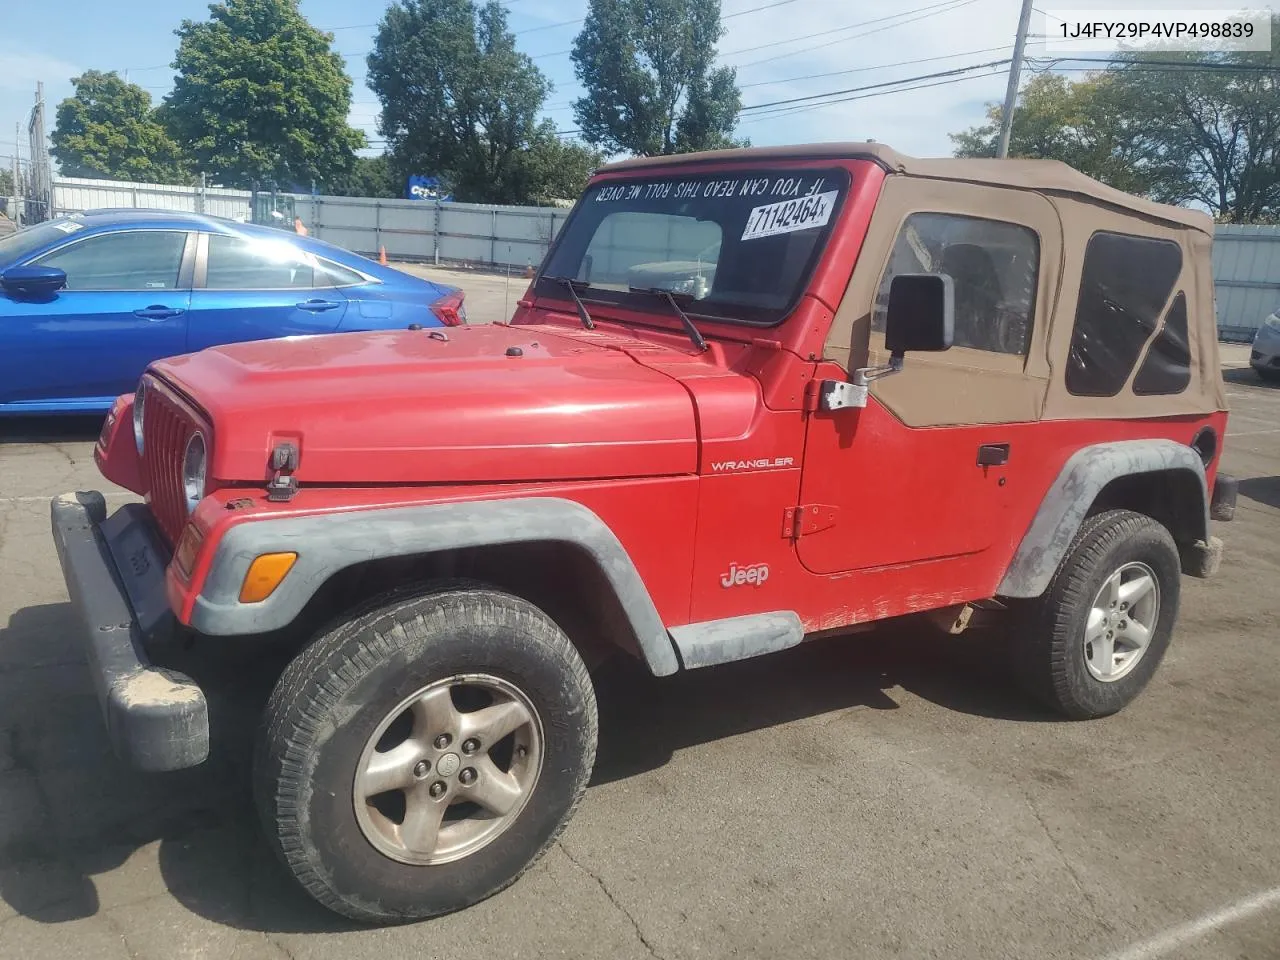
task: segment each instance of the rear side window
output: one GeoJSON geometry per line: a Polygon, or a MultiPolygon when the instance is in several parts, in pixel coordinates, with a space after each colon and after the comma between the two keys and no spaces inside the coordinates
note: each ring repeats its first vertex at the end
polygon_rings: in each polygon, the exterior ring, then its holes
{"type": "Polygon", "coordinates": [[[1012,223],[960,215],[936,213],[914,213],[906,219],[896,241],[888,267],[880,282],[872,315],[872,329],[883,332],[891,282],[895,275],[906,273],[941,273],[952,277],[955,294],[954,345],[992,352],[1017,355],[1026,354],[1032,328],[1038,272],[1039,241],[1033,230],[1012,223]]]}
{"type": "Polygon", "coordinates": [[[153,230],[135,230],[123,232],[95,235],[48,253],[37,261],[39,265],[63,269],[67,276],[66,289],[74,291],[138,291],[171,289],[176,288],[187,236],[185,232],[153,230]]]}
{"type": "Polygon", "coordinates": [[[315,275],[315,283],[316,287],[329,286],[333,287],[358,285],[366,282],[363,276],[355,271],[328,260],[318,259],[315,275]]]}
{"type": "Polygon", "coordinates": [[[1140,395],[1164,395],[1182,393],[1190,383],[1190,355],[1188,341],[1188,320],[1185,294],[1179,291],[1166,315],[1164,327],[1149,349],[1146,357],[1134,380],[1133,391],[1140,395]]]}
{"type": "MultiPolygon", "coordinates": [[[[1149,340],[1181,270],[1182,256],[1179,246],[1172,241],[1101,232],[1094,234],[1087,245],[1076,314],[1064,382],[1070,394],[1085,396],[1115,396],[1123,389],[1145,343],[1149,340]]],[[[1185,302],[1183,306],[1182,343],[1186,346],[1185,302]]]]}
{"type": "Polygon", "coordinates": [[[235,290],[264,290],[314,287],[316,278],[312,258],[287,242],[270,238],[246,237],[222,234],[210,234],[208,241],[207,266],[205,284],[207,289],[235,290]]]}

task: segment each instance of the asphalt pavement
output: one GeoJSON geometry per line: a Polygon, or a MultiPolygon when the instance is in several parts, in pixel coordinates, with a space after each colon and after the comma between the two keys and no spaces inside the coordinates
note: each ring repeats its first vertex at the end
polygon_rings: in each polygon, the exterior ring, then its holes
{"type": "MultiPolygon", "coordinates": [[[[401,958],[810,958],[1249,958],[1280,958],[1280,590],[1280,390],[1259,384],[1230,348],[1225,353],[1232,408],[1224,467],[1243,479],[1236,522],[1217,526],[1227,549],[1221,576],[1208,582],[1185,579],[1181,620],[1169,656],[1146,694],[1117,717],[1086,723],[1058,722],[1016,691],[993,644],[902,629],[809,644],[768,658],[656,680],[622,670],[601,677],[602,742],[594,784],[559,844],[515,887],[463,913],[411,926],[368,930],[326,913],[296,888],[259,839],[246,776],[256,710],[271,684],[271,663],[230,642],[215,660],[225,691],[211,702],[218,750],[202,768],[167,775],[136,775],[112,759],[48,530],[48,498],[66,490],[104,486],[91,460],[95,421],[0,421],[0,958],[396,959],[401,958]]],[[[128,496],[110,489],[112,506],[128,496]]]]}

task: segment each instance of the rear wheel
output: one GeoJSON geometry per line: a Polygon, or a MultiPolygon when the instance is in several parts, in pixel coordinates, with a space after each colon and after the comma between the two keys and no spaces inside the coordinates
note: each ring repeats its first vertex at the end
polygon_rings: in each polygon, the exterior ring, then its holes
{"type": "Polygon", "coordinates": [[[1134,699],[1148,683],[1166,652],[1176,618],[1180,586],[1180,563],[1176,546],[1167,529],[1150,517],[1126,510],[1112,510],[1089,518],[1083,525],[1044,595],[1030,605],[1021,634],[1016,640],[1021,677],[1029,690],[1054,709],[1072,719],[1085,719],[1114,714],[1134,699]]]}
{"type": "Polygon", "coordinates": [[[321,636],[285,670],[268,704],[255,765],[257,799],[266,830],[288,867],[312,896],[334,911],[364,921],[409,921],[461,909],[508,886],[553,843],[582,796],[594,761],[597,722],[594,695],[584,664],[565,634],[544,613],[516,596],[469,586],[445,586],[421,596],[395,598],[321,636]]]}

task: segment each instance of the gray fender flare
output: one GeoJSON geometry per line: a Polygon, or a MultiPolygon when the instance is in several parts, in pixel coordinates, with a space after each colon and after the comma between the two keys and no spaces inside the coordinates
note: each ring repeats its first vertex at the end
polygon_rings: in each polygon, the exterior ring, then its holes
{"type": "Polygon", "coordinates": [[[1145,439],[1098,444],[1082,448],[1070,457],[1047,492],[1035,517],[997,590],[999,596],[1023,598],[1039,597],[1047,587],[1098,494],[1111,482],[1122,477],[1169,470],[1186,471],[1197,479],[1201,495],[1202,508],[1196,515],[1195,539],[1206,540],[1208,535],[1208,496],[1204,465],[1196,451],[1189,446],[1167,439],[1145,439]]]}
{"type": "Polygon", "coordinates": [[[435,504],[254,521],[239,524],[224,534],[191,616],[192,628],[213,635],[245,635],[265,632],[288,626],[325,582],[340,570],[369,560],[417,555],[452,549],[544,541],[566,542],[580,548],[599,566],[612,588],[636,635],[642,655],[655,676],[672,674],[680,667],[672,642],[644,583],[622,544],[601,518],[580,503],[560,498],[524,498],[507,500],[435,504]],[[261,553],[296,551],[296,564],[269,598],[257,603],[240,603],[239,593],[250,564],[261,553]]]}

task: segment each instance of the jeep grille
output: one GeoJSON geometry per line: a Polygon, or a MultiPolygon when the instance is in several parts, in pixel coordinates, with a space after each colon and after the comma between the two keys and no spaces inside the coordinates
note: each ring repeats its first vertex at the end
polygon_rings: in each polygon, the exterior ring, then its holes
{"type": "Polygon", "coordinates": [[[144,397],[142,474],[146,485],[148,502],[157,521],[170,546],[176,543],[187,520],[182,480],[182,463],[187,441],[198,426],[195,416],[179,398],[163,385],[149,377],[144,397]]]}

